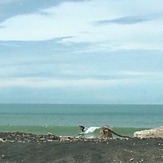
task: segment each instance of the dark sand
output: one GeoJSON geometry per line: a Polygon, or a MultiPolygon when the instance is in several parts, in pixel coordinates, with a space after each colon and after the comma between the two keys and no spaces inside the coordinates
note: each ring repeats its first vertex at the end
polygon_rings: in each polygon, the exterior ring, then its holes
{"type": "Polygon", "coordinates": [[[62,141],[57,137],[53,135],[37,135],[25,133],[21,133],[0,133],[0,137],[6,142],[0,142],[0,163],[21,163],[19,162],[34,163],[68,163],[126,163],[130,162],[135,163],[141,162],[148,163],[163,163],[163,139],[136,139],[132,138],[127,140],[125,139],[118,139],[108,140],[102,141],[98,139],[94,139],[90,140],[86,139],[73,139],[65,141],[62,141]]]}

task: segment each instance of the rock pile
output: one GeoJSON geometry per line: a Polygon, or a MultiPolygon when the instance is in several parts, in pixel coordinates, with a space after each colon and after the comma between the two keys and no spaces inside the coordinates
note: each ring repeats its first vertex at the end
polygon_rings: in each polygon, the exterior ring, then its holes
{"type": "Polygon", "coordinates": [[[145,138],[163,138],[163,126],[160,127],[147,130],[137,131],[134,133],[134,137],[138,138],[142,138],[140,139],[145,138]]]}
{"type": "Polygon", "coordinates": [[[9,132],[5,133],[0,133],[0,142],[23,142],[21,143],[30,142],[40,142],[55,141],[59,140],[59,137],[51,134],[50,133],[46,135],[38,135],[30,133],[18,132],[9,132]]]}

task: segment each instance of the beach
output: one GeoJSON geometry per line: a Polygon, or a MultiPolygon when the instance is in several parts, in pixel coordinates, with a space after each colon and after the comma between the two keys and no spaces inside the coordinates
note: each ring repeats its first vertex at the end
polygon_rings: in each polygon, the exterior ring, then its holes
{"type": "Polygon", "coordinates": [[[5,162],[11,163],[15,162],[16,163],[24,162],[29,163],[33,162],[38,163],[44,162],[53,163],[57,162],[64,163],[64,162],[71,163],[101,163],[105,162],[112,163],[112,162],[119,163],[134,162],[159,163],[163,162],[163,139],[138,139],[134,138],[124,139],[116,139],[108,140],[94,139],[78,138],[69,137],[69,139],[65,139],[68,137],[60,137],[53,135],[49,134],[45,135],[38,135],[29,133],[15,132],[1,133],[0,134],[1,141],[0,144],[0,163],[7,163],[5,162]]]}
{"type": "Polygon", "coordinates": [[[163,139],[142,139],[132,138],[135,131],[139,131],[160,126],[162,126],[163,105],[62,105],[48,104],[44,105],[40,104],[0,104],[0,117],[1,121],[0,128],[0,163],[18,163],[22,162],[29,163],[102,163],[124,163],[131,162],[135,163],[139,162],[152,163],[159,163],[163,162],[163,139]],[[105,125],[108,125],[116,132],[120,134],[130,136],[131,138],[122,138],[120,139],[115,136],[111,140],[99,139],[100,128],[105,125]],[[84,125],[86,128],[84,138],[78,137],[81,132],[79,125],[84,125]]]}

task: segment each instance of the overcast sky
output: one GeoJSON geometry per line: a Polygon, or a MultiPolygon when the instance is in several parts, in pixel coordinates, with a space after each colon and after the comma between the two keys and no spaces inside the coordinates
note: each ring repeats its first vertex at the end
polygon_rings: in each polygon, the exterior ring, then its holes
{"type": "Polygon", "coordinates": [[[0,103],[70,103],[93,104],[97,103],[102,104],[163,104],[163,0],[62,0],[0,0],[0,103]]]}

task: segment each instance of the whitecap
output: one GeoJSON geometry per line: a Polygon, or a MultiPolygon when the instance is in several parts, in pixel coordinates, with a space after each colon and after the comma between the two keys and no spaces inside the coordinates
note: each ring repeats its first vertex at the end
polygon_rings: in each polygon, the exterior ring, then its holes
{"type": "Polygon", "coordinates": [[[89,127],[89,128],[85,130],[84,134],[87,134],[92,133],[96,130],[100,128],[101,127],[89,127]]]}

